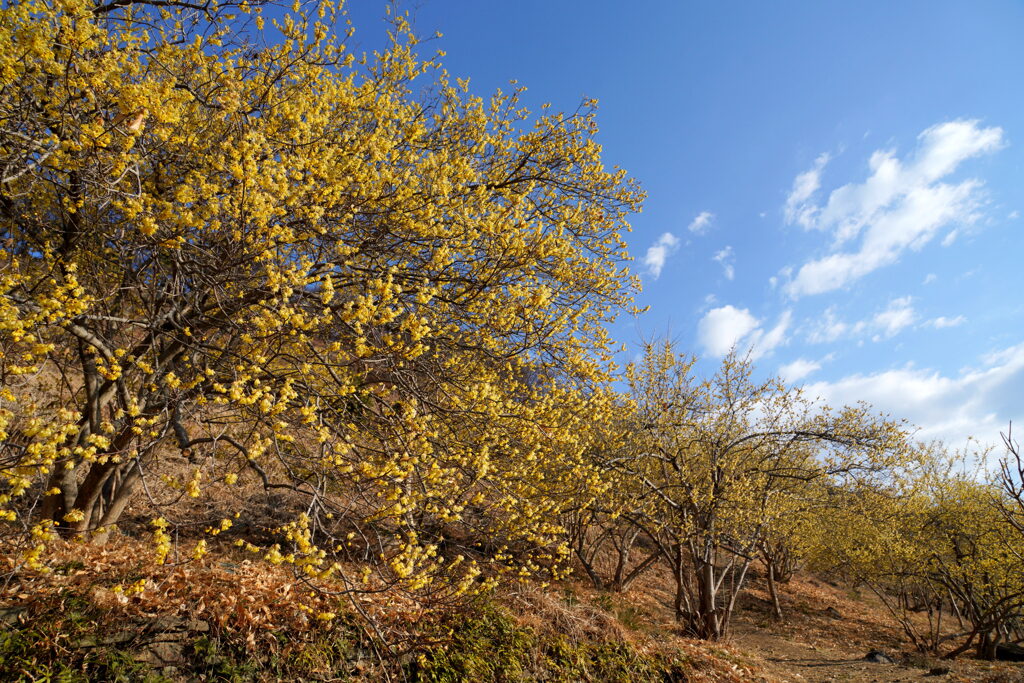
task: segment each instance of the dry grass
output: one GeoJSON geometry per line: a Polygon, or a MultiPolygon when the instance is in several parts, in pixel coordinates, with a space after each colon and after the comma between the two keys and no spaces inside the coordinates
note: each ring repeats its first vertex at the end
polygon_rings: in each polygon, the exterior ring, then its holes
{"type": "MultiPolygon", "coordinates": [[[[773,620],[763,576],[755,570],[734,618],[734,635],[726,642],[713,644],[682,637],[672,617],[672,580],[665,570],[656,566],[623,595],[596,590],[580,576],[545,588],[529,583],[511,585],[497,596],[519,626],[536,635],[538,642],[564,641],[573,647],[596,643],[623,645],[638,656],[683,663],[686,681],[888,681],[917,679],[939,662],[914,655],[906,639],[876,597],[803,574],[782,586],[783,624],[773,620]],[[859,660],[868,650],[878,648],[892,654],[898,664],[868,666],[859,660]]],[[[152,544],[118,536],[103,547],[65,541],[54,543],[50,573],[14,571],[15,553],[0,548],[0,566],[9,580],[0,586],[0,603],[29,613],[50,612],[69,595],[84,597],[104,617],[106,628],[126,627],[148,620],[167,619],[208,623],[211,631],[253,651],[283,653],[330,631],[338,621],[317,619],[318,615],[354,613],[351,601],[311,590],[297,581],[288,568],[273,566],[224,543],[201,560],[154,566],[152,544]]],[[[435,620],[423,605],[395,590],[359,596],[355,604],[398,641],[413,643],[416,630],[435,620]]],[[[951,672],[940,680],[1024,682],[1024,666],[962,660],[949,664],[951,672]]]]}
{"type": "Polygon", "coordinates": [[[93,606],[116,619],[168,617],[205,621],[218,630],[239,636],[252,645],[273,645],[276,641],[275,632],[284,629],[301,632],[322,627],[326,622],[316,615],[337,611],[335,598],[303,589],[285,569],[223,551],[212,553],[202,560],[156,565],[152,560],[154,552],[150,544],[121,537],[103,546],[63,541],[53,543],[48,573],[13,571],[14,553],[4,553],[9,579],[0,594],[0,599],[8,605],[32,608],[34,603],[45,603],[69,594],[86,596],[93,606]]]}

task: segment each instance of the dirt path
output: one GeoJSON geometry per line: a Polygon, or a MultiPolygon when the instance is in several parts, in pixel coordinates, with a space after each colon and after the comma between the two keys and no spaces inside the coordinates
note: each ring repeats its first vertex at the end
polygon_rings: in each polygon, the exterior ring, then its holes
{"type": "Polygon", "coordinates": [[[916,662],[895,651],[888,652],[896,662],[886,663],[869,662],[864,659],[867,652],[859,643],[846,647],[834,641],[822,641],[792,635],[773,634],[757,628],[742,627],[737,629],[732,640],[733,645],[763,662],[762,668],[766,674],[786,683],[810,683],[839,682],[862,683],[930,682],[953,683],[1024,683],[1024,665],[963,659],[954,661],[920,659],[916,662]]]}
{"type": "Polygon", "coordinates": [[[736,646],[763,659],[767,672],[783,681],[815,683],[830,681],[869,682],[876,683],[886,682],[932,680],[940,681],[963,680],[954,675],[929,676],[929,670],[895,663],[874,663],[863,660],[866,652],[862,650],[837,649],[833,644],[807,642],[786,637],[772,635],[763,631],[754,629],[736,632],[733,642],[736,646]]]}
{"type": "MultiPolygon", "coordinates": [[[[789,683],[851,682],[858,683],[1024,683],[1024,663],[984,662],[965,656],[953,661],[915,654],[905,635],[879,600],[868,591],[858,590],[802,573],[785,584],[781,599],[785,620],[780,623],[774,620],[772,604],[762,575],[752,570],[750,584],[740,597],[727,644],[744,667],[771,680],[789,683]],[[865,661],[865,655],[874,650],[885,652],[894,661],[883,663],[865,661]]],[[[653,571],[641,578],[631,594],[618,597],[621,601],[616,613],[627,615],[629,623],[650,633],[678,631],[672,617],[671,578],[653,571]]],[[[692,647],[712,647],[699,641],[686,640],[692,647]]]]}

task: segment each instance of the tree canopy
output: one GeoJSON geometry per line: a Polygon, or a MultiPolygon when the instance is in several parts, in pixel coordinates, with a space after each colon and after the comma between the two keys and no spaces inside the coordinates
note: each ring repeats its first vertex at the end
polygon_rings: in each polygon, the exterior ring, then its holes
{"type": "Polygon", "coordinates": [[[592,102],[569,114],[525,111],[516,90],[483,100],[414,51],[417,41],[403,17],[394,18],[391,46],[369,58],[357,59],[334,28],[342,17],[329,1],[270,20],[253,4],[28,2],[7,3],[0,14],[0,235],[0,291],[4,515],[44,537],[53,530],[103,540],[132,503],[150,510],[160,539],[168,524],[203,527],[217,519],[164,519],[179,498],[208,499],[230,520],[230,488],[248,481],[286,496],[293,513],[281,531],[303,550],[271,554],[322,573],[330,563],[307,540],[315,533],[357,556],[382,556],[395,578],[413,580],[441,567],[437,544],[488,532],[490,561],[506,562],[510,544],[523,543],[537,551],[516,565],[529,572],[561,552],[547,518],[560,504],[556,469],[573,469],[580,444],[576,404],[601,405],[595,389],[609,370],[606,324],[629,306],[635,283],[624,267],[626,218],[643,196],[624,172],[603,167],[592,102]]]}

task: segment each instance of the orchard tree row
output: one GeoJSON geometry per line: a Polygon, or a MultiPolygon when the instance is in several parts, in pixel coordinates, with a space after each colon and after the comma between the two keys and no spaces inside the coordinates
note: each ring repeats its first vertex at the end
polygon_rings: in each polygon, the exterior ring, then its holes
{"type": "Polygon", "coordinates": [[[711,379],[694,375],[694,358],[675,353],[670,344],[649,345],[643,361],[627,369],[630,391],[622,397],[617,417],[595,441],[591,455],[613,487],[591,505],[567,517],[565,524],[577,560],[597,587],[622,591],[657,562],[670,568],[675,587],[675,614],[685,633],[716,640],[725,634],[752,564],[762,567],[777,620],[785,619],[778,593],[798,568],[821,572],[874,592],[920,651],[954,657],[971,649],[979,657],[992,659],[999,645],[1024,642],[1024,463],[1012,434],[1005,435],[1002,458],[981,447],[972,452],[949,452],[942,443],[915,443],[907,425],[875,414],[865,405],[833,409],[774,379],[756,382],[749,362],[730,354],[711,379]]]}

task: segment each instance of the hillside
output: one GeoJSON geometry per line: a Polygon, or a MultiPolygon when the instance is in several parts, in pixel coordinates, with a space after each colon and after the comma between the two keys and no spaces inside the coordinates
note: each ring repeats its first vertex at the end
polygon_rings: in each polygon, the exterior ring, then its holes
{"type": "Polygon", "coordinates": [[[354,602],[304,590],[287,571],[222,551],[180,566],[146,567],[139,559],[152,549],[122,538],[103,549],[69,543],[59,550],[55,572],[43,575],[18,574],[4,586],[0,614],[0,676],[5,680],[191,680],[584,681],[911,681],[920,679],[971,682],[1024,682],[1024,664],[986,663],[968,659],[946,662],[916,655],[877,601],[858,591],[802,573],[786,585],[781,595],[786,622],[774,623],[762,578],[757,576],[739,608],[732,638],[719,644],[680,637],[671,616],[671,594],[662,571],[651,571],[625,594],[598,592],[573,579],[544,588],[527,582],[472,601],[442,616],[428,616],[412,601],[394,593],[364,596],[354,602]],[[868,663],[863,657],[871,650],[884,651],[894,663],[868,663]],[[381,631],[372,631],[355,608],[373,616],[381,631]]]}
{"type": "MultiPolygon", "coordinates": [[[[928,675],[956,681],[1015,680],[1020,666],[984,663],[1024,656],[1024,457],[1009,428],[998,451],[977,440],[959,450],[879,405],[868,387],[835,400],[800,380],[832,359],[779,366],[771,356],[793,334],[818,335],[787,306],[777,324],[704,293],[697,342],[629,335],[622,324],[645,310],[642,289],[684,242],[666,231],[640,264],[629,236],[647,195],[639,180],[605,156],[596,100],[585,97],[567,108],[539,100],[517,83],[480,92],[466,74],[449,73],[410,9],[389,1],[379,49],[365,50],[342,0],[7,0],[0,10],[0,680],[711,681],[901,680],[928,675]]],[[[1003,130],[961,119],[922,132],[923,167],[907,177],[936,183],[960,162],[1002,144],[1003,130]]],[[[828,323],[852,334],[957,326],[965,316],[918,321],[906,295],[871,324],[828,323]]],[[[792,297],[827,258],[770,276],[770,289],[792,297]]],[[[825,154],[788,207],[811,220],[825,154]]],[[[732,246],[716,256],[733,279],[732,246]]],[[[901,167],[895,155],[875,153],[886,170],[901,167]]],[[[972,382],[996,374],[1001,351],[972,382]]],[[[708,211],[691,236],[716,225],[708,211]]],[[[901,180],[907,196],[933,196],[901,180]]],[[[976,183],[958,185],[965,207],[976,183]]]]}

